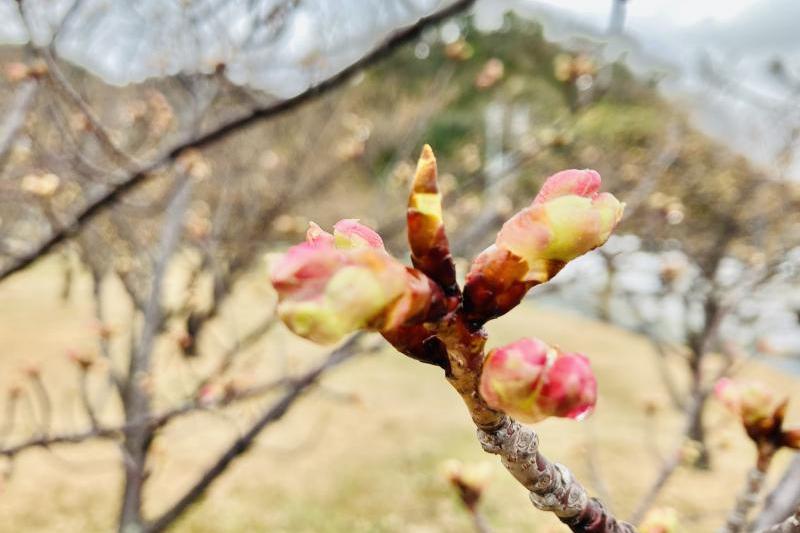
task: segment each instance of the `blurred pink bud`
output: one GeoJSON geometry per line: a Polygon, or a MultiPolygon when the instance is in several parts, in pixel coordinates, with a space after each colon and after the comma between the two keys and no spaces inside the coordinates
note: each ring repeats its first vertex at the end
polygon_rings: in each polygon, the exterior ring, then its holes
{"type": "Polygon", "coordinates": [[[28,66],[21,62],[13,62],[6,64],[4,69],[7,80],[12,83],[16,83],[24,80],[30,75],[30,70],[28,66]]]}
{"type": "Polygon", "coordinates": [[[41,373],[41,369],[39,365],[35,363],[31,363],[26,365],[23,369],[23,373],[28,377],[34,379],[40,377],[41,373]]]}
{"type": "Polygon", "coordinates": [[[219,386],[212,383],[205,383],[197,392],[197,402],[202,405],[207,406],[214,404],[220,398],[221,394],[219,386]]]}
{"type": "Polygon", "coordinates": [[[715,395],[729,411],[741,418],[745,426],[753,426],[772,418],[780,403],[773,393],[762,384],[757,382],[738,383],[728,378],[722,378],[715,384],[715,395]]]}
{"type": "Polygon", "coordinates": [[[478,89],[484,90],[490,88],[496,84],[499,80],[503,78],[505,71],[503,62],[496,58],[490,58],[484,65],[476,77],[475,84],[478,89]]]}
{"type": "Polygon", "coordinates": [[[679,530],[679,524],[677,512],[674,509],[665,507],[651,509],[647,514],[638,529],[643,533],[677,533],[679,530]]]}
{"type": "Polygon", "coordinates": [[[287,326],[298,335],[318,343],[332,343],[359,329],[387,329],[395,327],[427,312],[434,303],[442,299],[439,289],[419,272],[405,267],[385,251],[381,238],[372,230],[354,220],[343,220],[336,224],[333,236],[312,223],[308,231],[306,242],[290,248],[272,269],[271,281],[279,296],[278,314],[287,326]]]}
{"type": "Polygon", "coordinates": [[[622,217],[624,206],[611,193],[598,193],[602,179],[594,170],[566,170],[550,176],[531,205],[516,214],[503,225],[494,244],[479,255],[472,264],[466,280],[465,297],[468,314],[477,321],[490,319],[503,314],[515,306],[532,286],[548,281],[569,261],[604,244],[622,217]]]}
{"type": "Polygon", "coordinates": [[[597,399],[597,386],[587,358],[581,354],[561,352],[536,339],[524,338],[506,346],[492,350],[484,362],[480,384],[480,394],[490,406],[525,422],[536,422],[551,416],[581,419],[592,412],[597,399]]]}
{"type": "Polygon", "coordinates": [[[115,333],[115,328],[108,324],[99,320],[92,321],[92,328],[99,337],[106,340],[110,339],[115,333]]]}
{"type": "Polygon", "coordinates": [[[72,363],[76,365],[83,370],[87,370],[93,365],[94,361],[93,357],[91,355],[78,351],[74,349],[68,349],[66,353],[68,360],[72,363]]]}

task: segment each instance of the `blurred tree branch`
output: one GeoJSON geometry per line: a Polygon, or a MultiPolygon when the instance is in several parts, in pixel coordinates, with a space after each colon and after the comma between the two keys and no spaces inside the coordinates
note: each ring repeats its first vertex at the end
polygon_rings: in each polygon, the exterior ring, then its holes
{"type": "Polygon", "coordinates": [[[337,73],[293,97],[266,105],[223,121],[212,128],[198,135],[192,134],[174,144],[148,163],[137,165],[130,173],[114,180],[92,196],[70,219],[51,229],[50,234],[25,253],[13,257],[0,268],[0,281],[22,270],[79,230],[87,222],[147,179],[155,171],[172,163],[186,150],[207,148],[235,133],[239,132],[256,123],[282,115],[344,84],[359,72],[392,54],[397,48],[419,37],[425,29],[462,12],[471,7],[475,0],[459,0],[395,33],[367,54],[337,73]]]}
{"type": "Polygon", "coordinates": [[[767,497],[762,510],[754,522],[753,529],[759,531],[788,518],[794,510],[800,507],[800,453],[792,459],[780,481],[767,497]]]}

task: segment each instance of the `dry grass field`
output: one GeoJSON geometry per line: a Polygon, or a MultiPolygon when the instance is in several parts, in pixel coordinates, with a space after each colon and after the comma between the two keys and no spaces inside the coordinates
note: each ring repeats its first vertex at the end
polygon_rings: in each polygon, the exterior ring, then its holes
{"type": "MultiPolygon", "coordinates": [[[[440,473],[440,464],[451,457],[466,461],[491,461],[495,471],[483,507],[496,532],[544,532],[564,530],[553,518],[532,508],[526,495],[496,461],[481,451],[465,411],[436,368],[416,363],[389,350],[352,360],[328,375],[321,386],[303,398],[281,422],[267,429],[250,452],[236,463],[199,503],[172,529],[177,532],[206,533],[253,532],[469,532],[469,523],[440,473]]],[[[670,407],[654,366],[655,356],[645,339],[608,325],[527,304],[490,325],[492,346],[529,334],[590,356],[600,384],[600,400],[595,414],[585,422],[553,420],[539,424],[543,451],[551,458],[567,464],[593,492],[598,475],[612,493],[611,506],[624,517],[657,473],[659,454],[673,449],[681,419],[670,407]],[[657,407],[655,416],[645,414],[648,403],[657,407]],[[592,459],[596,465],[596,477],[589,474],[592,459]]],[[[63,355],[68,347],[92,347],[92,309],[88,280],[80,278],[69,302],[59,301],[59,275],[53,260],[0,285],[0,384],[4,387],[21,379],[21,367],[34,362],[42,366],[43,379],[52,392],[59,428],[82,427],[76,394],[76,371],[63,355]]],[[[112,530],[120,488],[117,448],[108,442],[25,452],[14,462],[12,475],[0,485],[0,531],[87,532],[112,530]]],[[[680,469],[658,501],[679,509],[684,532],[712,532],[721,521],[752,462],[752,449],[737,425],[714,404],[709,413],[715,466],[709,473],[680,469]]],[[[218,415],[203,413],[179,420],[157,438],[147,509],[154,513],[166,506],[198,475],[198,470],[237,434],[264,399],[218,415]]],[[[306,342],[294,339],[279,325],[248,357],[253,372],[296,372],[317,360],[321,352],[306,342]]],[[[271,305],[265,280],[257,279],[239,298],[242,321],[271,305]]],[[[797,379],[751,363],[742,374],[763,378],[781,392],[797,391],[797,379]]],[[[164,347],[164,372],[181,365],[164,347]]],[[[800,395],[796,395],[789,412],[791,420],[800,421],[800,395]]],[[[176,377],[172,391],[179,398],[182,384],[176,377]]],[[[112,419],[116,407],[111,404],[102,415],[112,419]]],[[[789,458],[786,451],[778,458],[781,465],[789,458]]],[[[102,395],[102,383],[95,383],[95,392],[102,395]]]]}

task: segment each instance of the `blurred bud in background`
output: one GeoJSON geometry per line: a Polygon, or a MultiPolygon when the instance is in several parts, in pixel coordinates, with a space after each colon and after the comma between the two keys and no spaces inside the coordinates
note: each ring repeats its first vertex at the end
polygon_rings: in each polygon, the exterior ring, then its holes
{"type": "Polygon", "coordinates": [[[679,529],[678,513],[675,509],[668,507],[657,507],[648,512],[639,528],[640,533],[678,533],[679,529]]]}

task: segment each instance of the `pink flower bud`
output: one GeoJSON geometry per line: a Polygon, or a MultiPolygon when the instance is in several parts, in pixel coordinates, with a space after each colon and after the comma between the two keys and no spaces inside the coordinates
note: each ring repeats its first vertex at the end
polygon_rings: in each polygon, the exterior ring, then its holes
{"type": "Polygon", "coordinates": [[[737,383],[728,378],[722,378],[715,384],[715,395],[729,411],[741,418],[745,426],[752,426],[772,418],[779,403],[773,393],[762,384],[757,382],[737,383]]]}
{"type": "Polygon", "coordinates": [[[679,530],[679,524],[677,512],[673,508],[661,507],[652,509],[648,512],[639,528],[641,533],[677,533],[679,530]]]}
{"type": "Polygon", "coordinates": [[[306,242],[292,247],[275,265],[271,273],[271,281],[279,296],[277,313],[290,329],[299,335],[319,343],[331,343],[358,329],[385,329],[395,327],[429,311],[436,301],[441,300],[438,288],[420,273],[404,266],[387,253],[378,234],[354,220],[343,220],[336,224],[333,236],[312,223],[308,231],[306,242]]]}
{"type": "Polygon", "coordinates": [[[579,419],[591,413],[596,402],[597,392],[596,381],[587,358],[581,354],[561,352],[536,339],[524,338],[506,346],[492,350],[484,362],[480,384],[480,394],[490,406],[525,422],[536,422],[551,416],[579,419]]]}
{"type": "Polygon", "coordinates": [[[477,321],[490,319],[503,314],[515,306],[532,286],[549,280],[569,261],[605,243],[622,216],[624,206],[611,193],[598,193],[601,182],[599,174],[592,170],[567,170],[553,175],[547,180],[531,205],[516,214],[503,225],[494,244],[479,255],[473,263],[467,277],[465,296],[468,313],[477,321]]]}

